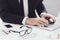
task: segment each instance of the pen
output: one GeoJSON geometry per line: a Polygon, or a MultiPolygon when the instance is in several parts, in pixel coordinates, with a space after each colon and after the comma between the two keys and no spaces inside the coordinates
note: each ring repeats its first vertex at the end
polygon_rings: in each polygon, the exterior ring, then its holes
{"type": "Polygon", "coordinates": [[[35,13],[37,18],[41,18],[40,17],[38,14],[37,10],[35,8],[35,13]]]}

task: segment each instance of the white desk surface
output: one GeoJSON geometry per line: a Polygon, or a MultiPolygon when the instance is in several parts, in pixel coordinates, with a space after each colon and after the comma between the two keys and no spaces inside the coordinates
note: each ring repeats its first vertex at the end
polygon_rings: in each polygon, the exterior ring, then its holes
{"type": "MultiPolygon", "coordinates": [[[[54,31],[47,31],[47,30],[44,30],[37,27],[34,27],[32,26],[32,33],[24,36],[19,36],[19,34],[18,33],[11,33],[7,35],[4,32],[2,32],[1,28],[2,28],[3,25],[2,22],[0,22],[0,40],[60,40],[60,28],[54,31]]],[[[0,20],[1,21],[1,20],[0,20]]]]}

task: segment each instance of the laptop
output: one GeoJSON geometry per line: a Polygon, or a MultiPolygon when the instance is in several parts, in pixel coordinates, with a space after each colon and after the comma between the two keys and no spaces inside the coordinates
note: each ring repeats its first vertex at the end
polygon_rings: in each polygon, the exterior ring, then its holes
{"type": "Polygon", "coordinates": [[[50,31],[53,31],[59,28],[60,28],[60,12],[59,12],[56,18],[56,22],[54,24],[50,25],[47,26],[49,27],[40,27],[38,28],[42,29],[50,31]]]}

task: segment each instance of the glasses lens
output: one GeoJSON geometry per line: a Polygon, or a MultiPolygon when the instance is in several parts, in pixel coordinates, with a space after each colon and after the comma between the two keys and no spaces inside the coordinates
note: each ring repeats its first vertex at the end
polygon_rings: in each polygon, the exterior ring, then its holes
{"type": "Polygon", "coordinates": [[[19,34],[20,36],[24,36],[26,34],[25,30],[22,30],[19,34]]]}
{"type": "Polygon", "coordinates": [[[28,29],[27,32],[27,34],[30,34],[32,31],[32,29],[28,29]]]}

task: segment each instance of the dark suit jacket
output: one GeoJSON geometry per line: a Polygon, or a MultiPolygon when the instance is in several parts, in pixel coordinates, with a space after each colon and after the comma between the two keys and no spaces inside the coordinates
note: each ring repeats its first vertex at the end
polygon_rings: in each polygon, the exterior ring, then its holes
{"type": "MultiPolygon", "coordinates": [[[[20,5],[18,1],[19,0],[0,0],[0,15],[1,19],[5,22],[17,24],[22,24],[22,21],[24,17],[24,13],[22,12],[21,14],[20,12],[19,8],[20,10],[20,6],[18,5],[20,5]]],[[[41,12],[43,12],[44,8],[45,9],[42,3],[43,0],[28,0],[28,5],[29,11],[28,16],[31,18],[36,17],[34,10],[35,10],[35,8],[40,16],[41,12]]]]}

